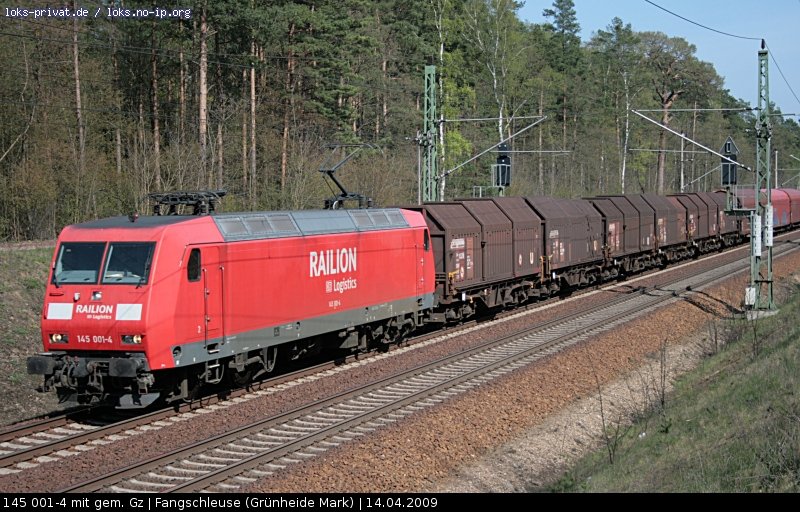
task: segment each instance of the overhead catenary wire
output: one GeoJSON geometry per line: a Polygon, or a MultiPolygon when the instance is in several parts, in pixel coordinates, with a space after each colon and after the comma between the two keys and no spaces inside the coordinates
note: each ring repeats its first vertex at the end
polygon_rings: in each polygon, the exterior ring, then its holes
{"type": "Polygon", "coordinates": [[[497,150],[493,150],[490,152],[501,153],[506,153],[510,154],[519,153],[525,154],[534,153],[532,154],[539,153],[553,153],[558,155],[563,154],[567,154],[572,153],[572,150],[507,150],[503,151],[497,150]]]}
{"type": "Polygon", "coordinates": [[[730,37],[746,40],[762,41],[765,47],[769,52],[770,57],[795,100],[800,104],[800,100],[782,70],[775,55],[774,51],[770,49],[764,37],[752,37],[739,35],[730,33],[715,29],[711,27],[702,24],[680,15],[661,6],[650,0],[644,0],[649,4],[687,22],[713,32],[721,34],[730,37]]]}
{"type": "MultiPolygon", "coordinates": [[[[499,117],[490,117],[486,118],[469,118],[447,119],[442,119],[441,121],[446,123],[453,122],[468,122],[491,121],[496,121],[500,119],[499,117]]],[[[536,119],[544,116],[514,116],[516,117],[504,118],[509,122],[513,122],[514,120],[527,119],[536,119]]]]}
{"type": "Polygon", "coordinates": [[[770,56],[772,60],[779,72],[779,73],[783,79],[793,96],[800,106],[800,100],[784,74],[775,56],[774,52],[770,49],[768,45],[765,46],[769,52],[770,56]]]}
{"type": "Polygon", "coordinates": [[[708,154],[708,151],[692,150],[678,150],[674,149],[642,148],[629,148],[628,151],[653,152],[676,153],[695,153],[708,154]]]}
{"type": "Polygon", "coordinates": [[[740,39],[760,41],[764,38],[758,37],[752,37],[744,36],[733,34],[715,29],[699,23],[680,15],[665,8],[657,4],[650,0],[644,0],[655,7],[683,20],[700,27],[723,35],[740,39]]]}
{"type": "MultiPolygon", "coordinates": [[[[754,111],[759,109],[752,107],[738,107],[736,108],[686,108],[682,109],[670,108],[670,112],[706,112],[731,111],[735,112],[754,111]]],[[[636,109],[640,112],[663,112],[663,107],[658,109],[636,109]]]]}

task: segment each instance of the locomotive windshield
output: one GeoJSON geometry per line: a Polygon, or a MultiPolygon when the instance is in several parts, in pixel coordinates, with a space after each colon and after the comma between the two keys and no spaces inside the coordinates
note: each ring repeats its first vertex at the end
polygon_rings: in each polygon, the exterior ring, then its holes
{"type": "Polygon", "coordinates": [[[102,283],[107,284],[134,284],[141,285],[147,283],[155,243],[125,243],[111,243],[108,251],[102,283]]]}
{"type": "MultiPolygon", "coordinates": [[[[134,284],[138,285],[147,284],[155,243],[149,242],[115,242],[110,244],[107,252],[102,280],[103,284],[134,284]]],[[[100,275],[102,263],[107,244],[103,242],[72,242],[61,244],[53,275],[53,283],[57,285],[64,284],[96,284],[100,275]]]]}
{"type": "Polygon", "coordinates": [[[53,275],[53,283],[57,285],[62,283],[71,284],[93,284],[97,282],[103,255],[106,244],[102,243],[61,243],[53,275]]]}

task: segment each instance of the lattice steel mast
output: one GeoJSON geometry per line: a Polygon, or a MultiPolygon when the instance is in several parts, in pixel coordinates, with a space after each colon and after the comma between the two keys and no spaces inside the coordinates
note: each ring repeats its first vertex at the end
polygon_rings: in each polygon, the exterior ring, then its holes
{"type": "Polygon", "coordinates": [[[422,201],[426,202],[439,200],[437,152],[436,83],[436,67],[428,64],[425,68],[424,122],[423,131],[419,142],[424,148],[421,185],[422,189],[422,201]]]}
{"type": "Polygon", "coordinates": [[[763,39],[761,49],[758,54],[759,69],[758,92],[758,118],[756,122],[756,175],[754,196],[756,210],[751,218],[751,283],[746,295],[746,305],[755,310],[775,310],[773,296],[773,208],[771,198],[771,154],[770,147],[772,130],[770,116],[768,63],[769,57],[763,39]],[[765,195],[765,204],[762,205],[760,199],[762,189],[765,195]],[[766,256],[761,245],[762,239],[766,250],[766,256]]]}

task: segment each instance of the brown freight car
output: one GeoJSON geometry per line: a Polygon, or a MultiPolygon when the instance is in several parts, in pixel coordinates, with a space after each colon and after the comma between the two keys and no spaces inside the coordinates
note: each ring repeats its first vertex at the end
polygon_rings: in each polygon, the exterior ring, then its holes
{"type": "Polygon", "coordinates": [[[603,224],[602,216],[586,202],[582,200],[560,199],[545,197],[527,197],[527,201],[543,222],[543,254],[542,275],[551,280],[551,290],[560,287],[561,280],[572,286],[592,282],[599,273],[603,258],[602,228],[603,224]],[[584,266],[588,263],[597,263],[593,269],[584,266]]]}
{"type": "Polygon", "coordinates": [[[542,245],[542,220],[522,197],[494,197],[493,201],[512,222],[513,238],[514,277],[529,277],[539,274],[541,267],[542,245]]]}
{"type": "Polygon", "coordinates": [[[487,198],[477,198],[460,200],[464,207],[481,226],[481,239],[480,243],[481,259],[481,277],[484,282],[492,282],[513,277],[513,235],[512,222],[492,200],[487,198]]]}
{"type": "Polygon", "coordinates": [[[461,203],[431,203],[408,208],[422,213],[429,227],[434,256],[437,286],[437,291],[441,297],[450,297],[460,289],[478,285],[482,282],[481,270],[482,266],[481,254],[482,227],[461,203]]]}

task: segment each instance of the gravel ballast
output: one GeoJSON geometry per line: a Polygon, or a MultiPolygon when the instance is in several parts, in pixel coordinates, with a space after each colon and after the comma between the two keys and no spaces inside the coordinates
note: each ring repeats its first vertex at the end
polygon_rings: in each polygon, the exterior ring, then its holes
{"type": "MultiPolygon", "coordinates": [[[[531,490],[550,482],[569,467],[569,462],[602,444],[596,392],[600,383],[612,407],[607,418],[641,400],[641,393],[634,393],[632,400],[613,399],[631,394],[629,390],[643,387],[631,383],[655,371],[650,365],[666,341],[671,378],[693,367],[699,356],[707,323],[717,318],[730,316],[729,307],[739,307],[747,278],[740,276],[692,295],[692,301],[681,301],[625,325],[616,332],[601,336],[443,405],[410,418],[402,424],[378,432],[356,445],[339,448],[324,459],[317,459],[284,472],[282,476],[254,484],[244,490],[252,492],[408,492],[433,491],[514,491],[531,490]],[[516,476],[508,481],[503,472],[516,476]],[[549,429],[553,437],[541,436],[549,429]],[[516,454],[504,459],[503,454],[516,454]]],[[[787,276],[800,266],[800,255],[794,254],[775,261],[775,277],[787,276]]]]}
{"type": "MultiPolygon", "coordinates": [[[[714,315],[709,310],[728,314],[725,304],[739,306],[745,285],[742,277],[703,292],[691,294],[692,302],[682,301],[631,322],[612,333],[597,338],[425,412],[414,415],[407,420],[329,452],[326,456],[289,468],[272,479],[260,481],[244,490],[255,492],[353,492],[451,490],[501,490],[490,485],[491,480],[467,475],[490,472],[478,461],[498,459],[503,450],[514,449],[512,443],[537,429],[548,428],[548,419],[581,399],[591,399],[597,388],[642,367],[667,341],[670,361],[679,359],[672,351],[692,338],[714,315]]],[[[109,470],[225,432],[259,418],[285,412],[314,399],[324,397],[474,345],[501,332],[513,332],[532,319],[522,316],[504,323],[406,353],[359,366],[264,397],[215,409],[206,413],[191,413],[170,425],[129,436],[124,442],[116,442],[39,466],[20,474],[0,476],[0,492],[52,492],[109,470]]],[[[587,403],[583,414],[586,420],[566,420],[556,433],[564,450],[554,441],[543,442],[540,450],[551,449],[548,453],[535,449],[514,463],[523,475],[542,474],[530,480],[521,479],[505,490],[523,490],[544,482],[582,448],[593,446],[588,439],[600,430],[587,419],[595,415],[587,403]],[[543,462],[539,472],[523,464],[523,460],[543,462]],[[580,430],[586,430],[587,440],[581,442],[580,430]],[[571,438],[579,440],[574,446],[566,442],[571,438]]],[[[776,278],[799,267],[800,255],[792,255],[775,261],[776,278]]],[[[572,301],[555,301],[535,314],[547,318],[574,307],[572,301]]],[[[603,301],[603,291],[579,300],[603,301]]]]}

